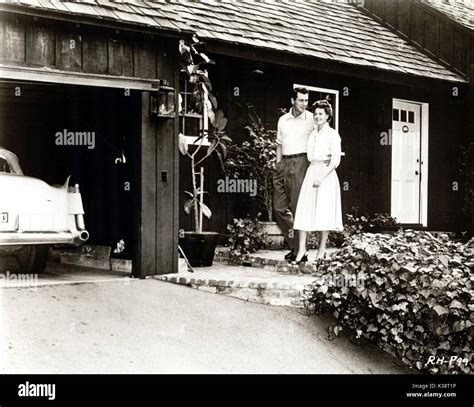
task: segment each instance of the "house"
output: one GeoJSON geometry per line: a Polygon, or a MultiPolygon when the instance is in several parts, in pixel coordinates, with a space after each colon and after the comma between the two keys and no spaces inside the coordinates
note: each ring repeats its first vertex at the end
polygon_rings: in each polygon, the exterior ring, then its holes
{"type": "Polygon", "coordinates": [[[459,99],[459,109],[464,109],[465,113],[463,135],[463,140],[460,147],[465,153],[465,159],[471,165],[466,170],[462,169],[466,178],[463,187],[463,212],[467,215],[464,223],[458,227],[462,230],[470,230],[471,237],[474,230],[474,169],[472,165],[474,150],[474,142],[473,138],[474,130],[474,93],[474,3],[469,0],[424,0],[420,1],[406,0],[401,0],[386,2],[378,2],[374,0],[366,0],[364,6],[366,10],[375,19],[408,40],[432,58],[465,78],[469,84],[465,95],[459,99]]]}
{"type": "MultiPolygon", "coordinates": [[[[195,33],[207,43],[207,53],[217,62],[210,72],[219,105],[229,119],[227,131],[236,143],[245,139],[245,106],[250,103],[269,127],[276,126],[279,108],[289,106],[290,91],[296,84],[308,87],[311,101],[329,96],[335,108],[335,126],[341,134],[345,156],[338,170],[345,213],[357,206],[359,212],[389,212],[406,225],[437,230],[464,230],[467,222],[463,213],[463,182],[459,173],[459,150],[472,128],[469,73],[434,56],[376,16],[369,5],[335,2],[260,2],[126,1],[88,0],[79,3],[50,0],[0,1],[2,25],[0,31],[0,110],[3,122],[0,143],[19,154],[26,170],[52,182],[71,172],[81,186],[92,244],[112,245],[122,237],[131,249],[136,277],[177,270],[177,243],[179,228],[190,229],[190,219],[183,213],[184,191],[189,182],[186,160],[178,155],[178,135],[203,127],[202,118],[188,107],[191,97],[178,70],[178,41],[195,33]],[[160,117],[153,109],[158,94],[172,87],[185,107],[179,116],[160,117]],[[95,147],[56,145],[54,135],[61,132],[95,132],[95,147]]],[[[217,194],[217,183],[223,176],[216,161],[210,161],[206,173],[207,189],[211,192],[209,206],[215,210],[207,228],[222,233],[232,218],[247,213],[240,194],[217,194]]],[[[463,44],[453,58],[455,65],[469,52],[463,44]]]]}
{"type": "MultiPolygon", "coordinates": [[[[194,31],[208,42],[218,64],[212,75],[221,105],[229,118],[228,132],[238,141],[245,123],[245,116],[237,105],[251,103],[268,126],[275,129],[279,108],[289,106],[289,92],[297,83],[310,89],[310,101],[329,95],[336,109],[335,125],[341,134],[345,156],[338,171],[342,188],[343,210],[348,213],[355,206],[359,213],[388,212],[408,226],[433,230],[469,230],[465,207],[471,206],[466,193],[466,182],[460,171],[460,151],[472,133],[472,120],[468,110],[470,93],[468,67],[466,63],[469,50],[467,39],[454,34],[451,43],[442,47],[452,49],[451,65],[438,58],[373,14],[370,7],[389,8],[380,4],[405,4],[410,9],[418,7],[418,1],[380,2],[375,0],[363,6],[338,2],[246,2],[222,4],[217,9],[201,4],[185,14],[194,31]]],[[[239,195],[221,197],[211,193],[211,206],[220,208],[209,227],[222,232],[235,215],[245,216],[247,210],[239,195]]],[[[415,15],[406,18],[411,26],[419,28],[420,24],[415,15]]],[[[207,172],[222,177],[217,167],[207,172]]],[[[181,178],[181,189],[186,188],[187,178],[181,178]]],[[[189,220],[181,213],[180,225],[189,220]]],[[[211,192],[216,180],[211,178],[209,185],[211,192]]]]}

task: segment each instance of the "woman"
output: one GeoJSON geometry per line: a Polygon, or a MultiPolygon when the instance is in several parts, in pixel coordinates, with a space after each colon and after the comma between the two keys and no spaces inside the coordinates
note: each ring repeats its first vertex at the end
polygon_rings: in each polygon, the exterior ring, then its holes
{"type": "Polygon", "coordinates": [[[339,181],[335,170],[340,163],[341,153],[341,139],[337,131],[328,125],[333,115],[332,107],[328,101],[320,100],[314,104],[314,119],[316,127],[309,137],[307,152],[308,159],[311,163],[306,173],[300,193],[294,220],[294,229],[299,231],[299,250],[292,264],[299,264],[307,261],[306,244],[306,236],[308,231],[321,231],[321,236],[317,256],[317,264],[323,258],[328,235],[330,230],[343,231],[340,189],[339,181]]]}

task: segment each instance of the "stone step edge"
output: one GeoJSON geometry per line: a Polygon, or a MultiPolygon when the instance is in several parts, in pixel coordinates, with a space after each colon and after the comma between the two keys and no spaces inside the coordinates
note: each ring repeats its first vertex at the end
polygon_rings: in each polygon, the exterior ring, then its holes
{"type": "Polygon", "coordinates": [[[309,283],[288,283],[247,281],[231,280],[220,280],[209,278],[203,278],[191,276],[185,276],[178,274],[167,274],[165,275],[155,275],[152,277],[160,280],[185,285],[208,286],[218,287],[247,288],[266,290],[280,290],[299,291],[310,290],[313,284],[309,283]]]}
{"type": "Polygon", "coordinates": [[[153,278],[161,281],[184,285],[196,289],[207,292],[225,295],[251,302],[276,306],[286,306],[300,308],[304,308],[304,301],[306,297],[306,290],[310,290],[310,284],[283,284],[246,281],[246,282],[230,280],[199,279],[201,278],[177,276],[174,274],[170,275],[153,276],[153,278]]]}
{"type": "Polygon", "coordinates": [[[276,271],[283,274],[292,274],[296,275],[301,274],[314,274],[317,272],[317,268],[315,264],[311,262],[307,262],[306,264],[296,265],[292,265],[284,260],[278,260],[261,257],[255,254],[245,254],[238,256],[231,256],[229,250],[225,248],[216,249],[214,260],[217,262],[226,262],[231,265],[234,265],[259,268],[276,271]]]}

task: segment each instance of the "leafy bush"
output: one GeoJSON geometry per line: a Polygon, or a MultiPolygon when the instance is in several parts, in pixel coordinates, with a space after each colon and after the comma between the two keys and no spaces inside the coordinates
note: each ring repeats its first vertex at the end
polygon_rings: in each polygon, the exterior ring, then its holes
{"type": "Polygon", "coordinates": [[[472,347],[474,334],[474,294],[473,287],[474,277],[467,264],[472,264],[474,257],[474,246],[472,241],[464,245],[450,240],[446,234],[437,239],[427,232],[407,230],[400,230],[396,235],[364,233],[352,237],[351,244],[341,249],[331,262],[321,266],[317,271],[321,274],[309,294],[306,305],[309,311],[318,313],[327,312],[333,313],[341,325],[353,332],[357,338],[373,341],[399,358],[410,366],[433,373],[472,372],[471,364],[473,353],[472,347]],[[454,356],[469,362],[446,364],[427,364],[429,356],[444,357],[448,361],[454,356]]]}
{"type": "MultiPolygon", "coordinates": [[[[351,241],[352,236],[365,232],[378,232],[396,230],[399,226],[395,218],[386,213],[376,213],[372,215],[358,216],[357,217],[356,208],[353,208],[352,214],[346,214],[346,220],[344,223],[344,231],[340,232],[330,231],[327,242],[327,247],[341,247],[346,243],[351,241]]],[[[313,232],[308,234],[308,238],[307,245],[309,249],[316,249],[319,245],[320,232],[313,232]]]]}
{"type": "Polygon", "coordinates": [[[267,129],[251,104],[247,104],[247,119],[249,123],[245,128],[249,136],[249,140],[244,141],[241,145],[230,145],[228,149],[228,159],[225,164],[226,171],[231,176],[242,179],[255,180],[257,185],[256,196],[252,199],[256,201],[259,210],[263,209],[266,216],[269,221],[273,221],[273,178],[276,168],[277,131],[267,129]]]}
{"type": "Polygon", "coordinates": [[[232,224],[227,225],[227,230],[230,232],[230,236],[228,240],[231,250],[231,255],[239,256],[243,254],[254,253],[263,248],[269,245],[267,233],[263,231],[263,229],[257,218],[253,219],[249,218],[244,218],[242,219],[234,219],[232,224]]]}
{"type": "MultiPolygon", "coordinates": [[[[337,232],[331,231],[328,236],[327,245],[328,248],[335,247],[341,247],[345,243],[346,239],[344,232],[337,232]]],[[[307,236],[307,249],[317,249],[319,246],[320,232],[310,232],[307,236]]]]}

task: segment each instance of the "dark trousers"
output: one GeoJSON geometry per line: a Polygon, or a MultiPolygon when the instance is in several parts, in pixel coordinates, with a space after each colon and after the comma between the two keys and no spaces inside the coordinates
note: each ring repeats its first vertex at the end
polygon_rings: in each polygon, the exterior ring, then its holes
{"type": "Polygon", "coordinates": [[[293,229],[293,223],[299,195],[302,185],[309,163],[306,154],[297,157],[287,158],[283,157],[277,165],[276,171],[273,178],[274,191],[273,200],[274,209],[277,223],[281,229],[288,247],[293,250],[298,250],[298,238],[297,234],[293,229]]]}

